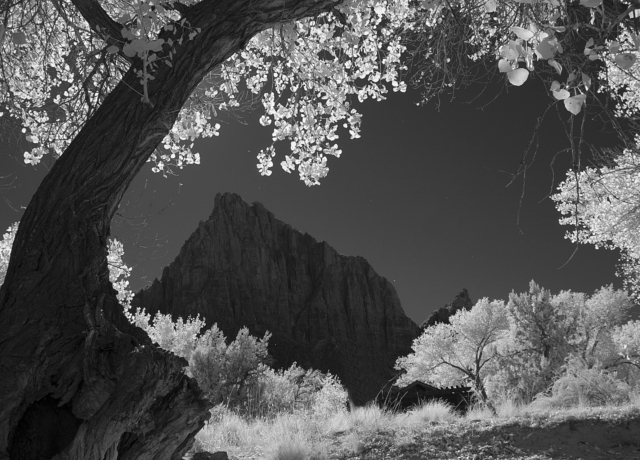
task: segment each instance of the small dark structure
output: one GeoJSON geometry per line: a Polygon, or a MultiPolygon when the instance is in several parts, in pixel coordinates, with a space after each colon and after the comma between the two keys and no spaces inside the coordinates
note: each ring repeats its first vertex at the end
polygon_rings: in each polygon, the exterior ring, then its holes
{"type": "Polygon", "coordinates": [[[461,386],[439,388],[420,381],[414,381],[413,383],[401,388],[395,385],[386,386],[380,392],[376,398],[376,403],[381,407],[395,408],[404,411],[427,401],[440,400],[451,404],[454,409],[461,412],[465,412],[470,404],[474,395],[471,387],[461,386]]]}

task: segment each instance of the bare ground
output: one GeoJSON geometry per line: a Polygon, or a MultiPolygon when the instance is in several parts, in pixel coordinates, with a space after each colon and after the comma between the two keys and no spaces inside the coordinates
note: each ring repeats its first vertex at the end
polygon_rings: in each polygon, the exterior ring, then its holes
{"type": "Polygon", "coordinates": [[[525,418],[502,421],[487,420],[456,422],[432,422],[427,426],[404,435],[392,430],[379,432],[362,438],[361,442],[354,448],[339,438],[347,433],[336,434],[330,459],[343,460],[388,460],[441,460],[525,459],[532,460],[556,459],[607,460],[615,459],[626,460],[640,460],[640,410],[633,413],[619,414],[593,415],[589,418],[567,416],[560,414],[546,418],[525,418]]]}

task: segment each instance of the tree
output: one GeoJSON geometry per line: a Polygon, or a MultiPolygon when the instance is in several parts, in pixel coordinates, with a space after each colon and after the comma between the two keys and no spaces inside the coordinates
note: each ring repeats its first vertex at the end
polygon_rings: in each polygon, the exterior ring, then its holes
{"type": "Polygon", "coordinates": [[[422,335],[413,341],[413,353],[398,359],[395,366],[396,370],[406,370],[399,382],[400,386],[418,380],[441,386],[462,384],[466,379],[472,383],[480,399],[486,403],[488,399],[485,384],[488,366],[498,358],[497,345],[508,330],[509,322],[504,302],[495,300],[491,302],[486,298],[479,300],[470,310],[460,310],[449,319],[449,324],[439,323],[426,329],[422,335]]]}
{"type": "Polygon", "coordinates": [[[623,279],[627,288],[638,298],[640,294],[640,242],[636,231],[640,217],[638,210],[640,199],[639,179],[640,167],[640,151],[637,146],[625,150],[603,165],[586,168],[582,171],[567,175],[567,179],[558,186],[558,193],[552,196],[558,210],[563,216],[560,220],[561,224],[576,227],[573,231],[567,232],[566,237],[575,243],[592,244],[598,248],[617,249],[621,250],[621,263],[618,273],[623,279]]]}
{"type": "Polygon", "coordinates": [[[640,383],[640,321],[635,320],[616,327],[612,334],[612,338],[616,346],[618,355],[618,359],[611,367],[618,367],[618,374],[626,374],[627,383],[636,385],[636,391],[640,389],[638,386],[640,383]]]}
{"type": "Polygon", "coordinates": [[[529,402],[540,393],[548,390],[561,375],[566,372],[570,361],[572,369],[579,361],[586,369],[607,367],[615,362],[617,353],[612,338],[613,329],[625,322],[631,303],[627,294],[610,286],[596,290],[593,295],[563,291],[555,296],[531,280],[529,293],[516,294],[512,292],[507,306],[511,323],[510,332],[499,348],[500,357],[488,384],[493,394],[511,397],[529,402]]]}
{"type": "MultiPolygon", "coordinates": [[[[120,458],[172,458],[183,455],[207,418],[209,406],[198,388],[183,372],[184,360],[154,347],[142,331],[128,324],[109,281],[106,256],[110,221],[127,186],[176,123],[189,99],[203,79],[263,29],[333,10],[337,0],[281,2],[207,1],[195,4],[166,3],[163,29],[157,29],[147,19],[152,11],[147,3],[133,3],[140,15],[128,20],[119,4],[77,0],[72,4],[56,2],[23,2],[19,7],[3,10],[3,82],[2,103],[18,112],[24,107],[30,139],[44,142],[25,159],[35,161],[43,150],[63,151],[26,209],[16,236],[5,280],[0,293],[0,400],[0,455],[24,459],[29,449],[37,455],[51,451],[53,433],[63,427],[65,443],[55,441],[61,450],[52,452],[68,458],[87,459],[120,458]],[[149,26],[156,39],[174,43],[163,48],[161,58],[171,57],[170,64],[150,69],[151,52],[158,45],[141,38],[122,37],[149,26]],[[44,411],[53,421],[40,429],[43,445],[36,444],[32,426],[44,411]],[[131,47],[141,45],[141,52],[131,56],[131,47]],[[111,19],[123,15],[124,26],[111,19]],[[144,86],[145,101],[136,93],[144,86]]],[[[178,137],[188,135],[195,126],[183,119],[178,137]]],[[[176,161],[188,162],[191,156],[175,152],[176,161]]]]}
{"type": "Polygon", "coordinates": [[[567,316],[553,301],[550,291],[544,289],[531,280],[529,293],[515,294],[510,294],[507,308],[513,321],[512,338],[515,350],[511,353],[512,357],[521,364],[517,367],[522,370],[527,369],[534,382],[528,396],[531,397],[547,388],[553,381],[562,365],[569,350],[569,341],[575,325],[567,316]]]}
{"type": "Polygon", "coordinates": [[[591,296],[581,293],[574,293],[570,291],[563,291],[553,297],[552,302],[556,307],[564,311],[569,321],[574,324],[572,328],[572,335],[568,337],[570,349],[569,354],[580,359],[589,368],[597,366],[606,366],[615,354],[612,338],[612,334],[615,328],[621,325],[627,320],[632,303],[627,293],[621,290],[616,290],[610,285],[598,289],[591,296]]]}
{"type": "MultiPolygon", "coordinates": [[[[560,224],[573,226],[575,230],[567,232],[566,237],[575,243],[594,245],[598,248],[617,249],[621,252],[619,269],[617,275],[623,279],[625,286],[636,298],[640,298],[640,247],[635,231],[638,219],[639,140],[637,136],[637,124],[640,111],[640,66],[638,62],[640,39],[637,34],[637,24],[624,21],[617,25],[618,32],[615,37],[610,37],[599,50],[591,38],[586,44],[584,53],[595,61],[602,60],[598,76],[602,86],[599,91],[609,94],[615,102],[615,119],[613,126],[623,139],[625,149],[609,148],[595,154],[593,164],[583,169],[577,151],[573,152],[573,169],[567,172],[566,180],[558,185],[556,194],[551,197],[561,215],[560,224]],[[623,124],[633,127],[625,135],[623,124]]],[[[627,8],[636,8],[632,1],[627,8]]],[[[625,13],[618,11],[620,17],[625,13]]],[[[616,28],[610,26],[611,32],[616,28]]]]}
{"type": "Polygon", "coordinates": [[[491,69],[503,71],[512,84],[522,84],[539,60],[542,76],[563,66],[571,72],[565,83],[551,87],[573,115],[586,105],[585,89],[598,77],[589,71],[590,57],[581,50],[585,33],[594,39],[594,54],[609,53],[624,71],[631,58],[605,41],[618,33],[618,25],[633,24],[630,5],[611,18],[595,0],[577,6],[555,2],[515,4],[509,1],[410,2],[406,0],[206,0],[200,1],[20,0],[0,4],[0,107],[6,123],[18,124],[33,147],[24,156],[26,163],[36,164],[49,153],[57,160],[26,209],[17,232],[0,296],[0,420],[0,457],[28,458],[48,454],[77,459],[178,457],[187,450],[208,415],[208,404],[193,381],[183,374],[184,360],[154,347],[143,330],[128,324],[109,279],[107,256],[109,224],[128,185],[148,160],[157,173],[200,161],[192,147],[196,137],[218,135],[217,114],[242,104],[241,91],[260,98],[265,111],[260,123],[273,126],[273,143],[257,156],[260,173],[270,175],[276,142],[288,140],[291,151],[281,164],[288,172],[296,169],[307,185],[316,185],[327,172],[327,156],[339,156],[338,127],[344,125],[352,137],[359,137],[360,116],[348,98],[384,100],[388,85],[403,92],[410,63],[416,71],[413,84],[435,81],[441,90],[460,85],[457,76],[468,62],[449,52],[455,45],[478,61],[499,54],[503,59],[491,69]],[[34,430],[47,442],[36,444],[34,430]],[[52,444],[53,432],[65,432],[52,444]],[[593,13],[592,24],[580,19],[593,13]],[[51,421],[36,429],[36,421],[51,421]]]}

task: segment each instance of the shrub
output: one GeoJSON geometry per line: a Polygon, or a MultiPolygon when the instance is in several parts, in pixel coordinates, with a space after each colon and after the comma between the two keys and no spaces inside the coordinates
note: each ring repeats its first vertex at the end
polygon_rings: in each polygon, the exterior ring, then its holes
{"type": "Polygon", "coordinates": [[[246,402],[248,393],[252,385],[256,383],[259,376],[265,372],[267,368],[265,364],[269,361],[267,350],[270,333],[266,333],[262,339],[257,339],[249,334],[248,328],[244,328],[239,331],[234,341],[227,345],[225,335],[215,325],[196,341],[196,347],[190,359],[189,371],[198,382],[208,398],[215,403],[223,403],[237,408],[246,402]]]}
{"type": "Polygon", "coordinates": [[[567,374],[566,374],[554,382],[552,391],[553,401],[554,404],[561,407],[568,407],[581,405],[594,406],[599,406],[615,404],[619,404],[628,400],[631,389],[626,383],[616,379],[604,371],[596,369],[581,369],[567,374]]]}
{"type": "Polygon", "coordinates": [[[247,391],[247,399],[242,411],[246,416],[272,418],[281,414],[302,411],[308,411],[313,414],[323,417],[330,415],[345,409],[348,398],[348,393],[335,376],[311,369],[306,371],[295,363],[287,370],[275,370],[267,368],[253,381],[247,391]]]}
{"type": "MultiPolygon", "coordinates": [[[[199,334],[206,325],[205,321],[198,316],[195,318],[188,317],[186,321],[179,317],[175,323],[170,315],[164,315],[158,312],[155,316],[152,323],[149,323],[149,315],[142,311],[138,310],[133,316],[133,320],[134,324],[138,325],[142,324],[142,328],[146,331],[153,342],[157,343],[160,347],[173,353],[190,361],[193,353],[198,345],[199,340],[203,339],[205,334],[199,334]]],[[[216,324],[212,328],[212,330],[217,330],[216,324]]]]}
{"type": "Polygon", "coordinates": [[[470,408],[466,414],[466,418],[469,420],[492,420],[495,416],[494,412],[485,404],[477,404],[470,408]]]}
{"type": "Polygon", "coordinates": [[[496,411],[498,417],[503,418],[512,418],[518,416],[521,412],[521,405],[515,400],[511,398],[505,398],[494,404],[496,411]]]}
{"type": "Polygon", "coordinates": [[[306,460],[308,457],[308,449],[305,445],[298,442],[290,441],[285,441],[279,445],[277,451],[274,453],[273,460],[306,460]]]}
{"type": "Polygon", "coordinates": [[[438,400],[433,401],[429,401],[413,408],[407,413],[407,421],[411,424],[415,424],[427,422],[438,422],[455,420],[457,417],[452,406],[445,402],[438,400]]]}
{"type": "Polygon", "coordinates": [[[322,389],[325,375],[318,370],[304,370],[294,362],[289,369],[281,370],[266,369],[259,377],[257,383],[250,389],[247,404],[247,413],[256,416],[274,416],[280,413],[291,413],[297,410],[311,409],[313,402],[314,395],[322,389]]]}
{"type": "Polygon", "coordinates": [[[321,417],[326,417],[339,412],[346,411],[349,398],[348,392],[341,384],[337,376],[327,373],[322,379],[322,387],[314,395],[311,409],[313,413],[321,417]]]}

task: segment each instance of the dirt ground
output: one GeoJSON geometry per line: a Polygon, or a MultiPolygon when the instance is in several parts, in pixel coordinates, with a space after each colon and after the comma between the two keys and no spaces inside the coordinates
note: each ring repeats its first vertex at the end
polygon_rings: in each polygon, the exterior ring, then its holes
{"type": "Polygon", "coordinates": [[[506,424],[499,424],[489,421],[476,421],[463,424],[434,424],[406,439],[386,433],[376,435],[364,440],[358,454],[336,451],[330,458],[345,460],[455,460],[514,459],[543,460],[548,459],[571,460],[609,460],[613,459],[628,460],[640,460],[640,417],[635,419],[607,420],[596,419],[588,420],[567,419],[560,421],[543,421],[522,423],[517,420],[506,424]]]}

